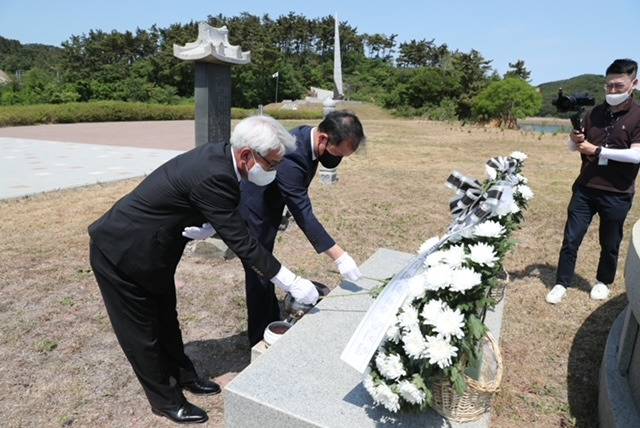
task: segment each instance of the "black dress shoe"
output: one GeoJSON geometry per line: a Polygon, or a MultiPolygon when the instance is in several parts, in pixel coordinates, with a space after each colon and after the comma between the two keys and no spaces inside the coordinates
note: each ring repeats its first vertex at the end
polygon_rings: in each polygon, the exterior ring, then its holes
{"type": "Polygon", "coordinates": [[[176,423],[205,423],[208,419],[208,415],[204,410],[186,401],[184,404],[176,406],[175,408],[167,409],[156,409],[152,408],[152,412],[157,415],[166,417],[176,423]]]}
{"type": "Polygon", "coordinates": [[[184,389],[194,394],[199,395],[213,395],[217,394],[221,392],[221,388],[217,383],[204,379],[198,379],[188,383],[183,383],[181,384],[184,389]]]}

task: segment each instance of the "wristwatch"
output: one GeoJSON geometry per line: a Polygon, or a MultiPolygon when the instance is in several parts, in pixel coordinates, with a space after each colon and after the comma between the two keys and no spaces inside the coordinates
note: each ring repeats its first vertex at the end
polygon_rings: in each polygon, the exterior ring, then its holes
{"type": "Polygon", "coordinates": [[[602,149],[602,147],[597,147],[594,154],[595,154],[596,157],[599,157],[601,153],[602,149]]]}

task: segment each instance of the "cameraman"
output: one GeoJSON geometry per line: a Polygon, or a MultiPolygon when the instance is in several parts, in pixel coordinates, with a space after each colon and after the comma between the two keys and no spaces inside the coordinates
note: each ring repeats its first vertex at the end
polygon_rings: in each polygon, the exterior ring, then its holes
{"type": "Polygon", "coordinates": [[[547,303],[556,304],[564,298],[573,279],[578,249],[594,215],[600,216],[599,239],[601,250],[597,269],[596,282],[590,293],[591,299],[602,300],[608,298],[615,276],[620,244],[622,240],[624,221],[631,207],[635,189],[635,181],[640,165],[640,106],[634,102],[634,93],[638,84],[637,75],[637,63],[629,59],[617,59],[606,69],[606,101],[590,110],[585,117],[583,131],[572,131],[568,144],[569,150],[580,152],[582,161],[579,175],[572,186],[572,196],[567,209],[568,213],[556,276],[556,284],[546,297],[547,303]]]}

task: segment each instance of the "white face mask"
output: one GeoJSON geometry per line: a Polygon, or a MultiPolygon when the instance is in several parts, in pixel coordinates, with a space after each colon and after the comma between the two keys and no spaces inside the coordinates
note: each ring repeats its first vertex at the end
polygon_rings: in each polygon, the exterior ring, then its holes
{"type": "Polygon", "coordinates": [[[265,171],[260,164],[256,161],[254,155],[254,165],[248,172],[248,180],[253,183],[259,186],[265,186],[273,182],[276,177],[276,171],[265,171]]]}
{"type": "Polygon", "coordinates": [[[606,101],[609,105],[614,106],[616,106],[622,103],[627,100],[630,95],[630,93],[626,92],[627,93],[613,94],[606,94],[606,101]]]}

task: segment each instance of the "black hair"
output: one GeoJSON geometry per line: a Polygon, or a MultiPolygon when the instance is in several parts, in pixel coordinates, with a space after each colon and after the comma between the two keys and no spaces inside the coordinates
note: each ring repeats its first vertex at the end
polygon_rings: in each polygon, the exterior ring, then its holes
{"type": "Polygon", "coordinates": [[[357,150],[361,144],[363,145],[366,139],[364,134],[362,125],[359,119],[353,112],[346,110],[336,110],[327,114],[318,126],[318,131],[328,134],[329,138],[328,144],[333,145],[339,145],[345,141],[349,141],[354,151],[357,150]]]}
{"type": "Polygon", "coordinates": [[[606,69],[606,75],[613,74],[625,74],[629,76],[633,79],[637,76],[638,65],[636,61],[629,59],[617,59],[606,69]]]}

